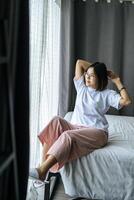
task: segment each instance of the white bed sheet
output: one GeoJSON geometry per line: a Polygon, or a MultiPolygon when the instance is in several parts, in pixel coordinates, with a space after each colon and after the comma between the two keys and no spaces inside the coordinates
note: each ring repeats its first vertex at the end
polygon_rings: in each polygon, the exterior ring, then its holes
{"type": "MultiPolygon", "coordinates": [[[[88,155],[66,164],[60,171],[64,186],[65,190],[65,193],[71,196],[76,197],[82,196],[85,197],[89,197],[94,199],[111,200],[134,200],[134,117],[121,116],[111,115],[105,115],[109,123],[109,142],[105,147],[95,151],[88,155]]],[[[70,121],[72,113],[70,111],[64,118],[70,121]]]]}

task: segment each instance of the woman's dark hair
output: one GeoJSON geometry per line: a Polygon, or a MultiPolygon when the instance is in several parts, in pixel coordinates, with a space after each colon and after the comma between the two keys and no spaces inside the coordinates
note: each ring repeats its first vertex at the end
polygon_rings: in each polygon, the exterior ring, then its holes
{"type": "Polygon", "coordinates": [[[103,90],[107,87],[108,83],[107,70],[106,65],[104,63],[98,62],[94,62],[96,63],[91,64],[87,70],[91,67],[92,67],[94,68],[94,72],[97,77],[97,89],[95,89],[101,91],[103,90]]]}

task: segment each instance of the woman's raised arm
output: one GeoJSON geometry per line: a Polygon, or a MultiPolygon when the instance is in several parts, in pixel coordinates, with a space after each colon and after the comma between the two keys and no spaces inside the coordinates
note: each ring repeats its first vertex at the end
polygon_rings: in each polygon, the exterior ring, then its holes
{"type": "Polygon", "coordinates": [[[88,68],[92,63],[89,62],[81,59],[79,59],[76,61],[75,70],[75,79],[79,79],[88,68]]]}
{"type": "Polygon", "coordinates": [[[118,89],[120,93],[121,98],[120,101],[120,105],[122,106],[126,106],[132,103],[131,98],[130,98],[126,89],[123,85],[120,79],[120,77],[111,71],[108,70],[108,76],[110,80],[111,78],[111,81],[115,84],[118,89]]]}

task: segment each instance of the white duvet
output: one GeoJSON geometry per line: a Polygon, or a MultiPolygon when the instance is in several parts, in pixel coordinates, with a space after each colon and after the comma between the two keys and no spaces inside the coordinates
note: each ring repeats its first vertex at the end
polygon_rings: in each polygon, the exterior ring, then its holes
{"type": "MultiPolygon", "coordinates": [[[[134,200],[134,117],[119,116],[111,115],[105,115],[109,123],[109,140],[108,145],[103,148],[95,151],[90,154],[65,165],[60,171],[64,186],[65,190],[65,193],[71,196],[76,197],[82,196],[85,197],[89,197],[94,199],[109,200],[134,200]]],[[[64,117],[69,121],[73,112],[70,112],[64,117]]]]}

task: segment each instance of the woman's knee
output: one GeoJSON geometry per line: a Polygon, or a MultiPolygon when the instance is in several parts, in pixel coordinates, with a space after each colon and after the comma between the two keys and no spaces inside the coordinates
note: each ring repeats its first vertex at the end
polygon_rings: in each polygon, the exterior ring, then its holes
{"type": "Polygon", "coordinates": [[[52,122],[57,122],[62,120],[63,119],[59,116],[54,116],[51,121],[52,122]]]}

